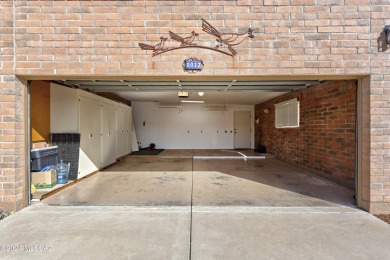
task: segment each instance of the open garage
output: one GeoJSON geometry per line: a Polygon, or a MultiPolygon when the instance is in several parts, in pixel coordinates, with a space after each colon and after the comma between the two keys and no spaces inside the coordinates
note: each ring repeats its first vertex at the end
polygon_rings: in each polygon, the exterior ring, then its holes
{"type": "MultiPolygon", "coordinates": [[[[117,255],[144,258],[158,255],[167,258],[202,258],[248,259],[259,255],[285,257],[292,255],[306,257],[343,257],[351,239],[359,248],[352,256],[371,256],[378,240],[387,239],[383,233],[368,244],[366,236],[359,236],[360,232],[379,235],[380,223],[371,223],[361,228],[355,228],[366,221],[356,206],[355,195],[357,91],[359,80],[341,80],[320,80],[249,81],[251,90],[223,91],[219,98],[221,81],[214,81],[214,88],[186,89],[190,96],[184,99],[177,96],[182,86],[175,86],[176,90],[152,92],[147,89],[158,82],[135,81],[73,80],[58,82],[32,81],[29,90],[48,83],[50,87],[50,134],[55,134],[51,126],[64,127],[75,125],[87,123],[86,133],[82,134],[83,127],[74,127],[80,131],[79,170],[75,183],[33,205],[28,213],[38,228],[45,224],[55,239],[72,234],[83,241],[91,229],[95,235],[81,246],[88,255],[104,255],[92,245],[97,241],[105,241],[108,233],[116,232],[110,243],[117,243],[121,249],[117,255]],[[249,116],[249,142],[241,147],[236,147],[235,135],[240,131],[236,126],[236,112],[241,116],[249,116]],[[278,104],[287,104],[292,101],[299,104],[299,126],[289,118],[297,115],[287,110],[287,121],[277,122],[278,104]],[[155,142],[157,149],[164,150],[157,154],[151,153],[149,142],[155,142]],[[52,218],[61,218],[62,227],[52,227],[52,218]],[[146,153],[136,155],[136,150],[143,151],[142,143],[147,143],[146,153]],[[103,135],[114,136],[112,142],[105,143],[103,135]],[[136,91],[126,91],[130,85],[139,84],[136,91]],[[97,143],[83,141],[83,137],[90,140],[97,135],[97,143]],[[106,107],[111,105],[112,115],[106,116],[106,107]],[[180,102],[185,101],[199,101],[207,98],[206,103],[180,102]],[[52,122],[54,114],[59,120],[56,126],[52,122]],[[61,103],[58,113],[53,102],[61,103]],[[93,224],[97,213],[100,225],[93,224]],[[126,97],[131,104],[124,106],[126,97]],[[100,130],[89,132],[95,126],[100,130]],[[240,248],[231,245],[239,242],[240,248]],[[68,116],[69,111],[78,115],[68,116]],[[93,123],[95,116],[100,123],[93,123]],[[204,92],[202,97],[197,92],[204,92]]],[[[39,230],[32,228],[31,234],[18,241],[29,241],[39,230]]],[[[39,243],[49,243],[43,235],[39,243]]],[[[383,256],[386,252],[379,251],[376,255],[383,256]]]]}
{"type": "MultiPolygon", "coordinates": [[[[373,5],[344,3],[336,6],[330,3],[295,5],[273,1],[253,4],[250,0],[197,3],[184,1],[154,1],[89,2],[85,1],[64,2],[52,1],[46,6],[39,3],[3,1],[5,31],[2,44],[3,94],[2,132],[4,141],[1,178],[3,186],[2,205],[9,211],[16,211],[28,205],[30,198],[30,164],[29,151],[37,139],[50,140],[50,134],[69,133],[70,146],[86,145],[85,138],[79,139],[81,129],[90,137],[88,155],[79,167],[87,170],[81,174],[73,168],[71,178],[76,179],[109,165],[138,148],[146,148],[153,144],[159,149],[239,149],[248,148],[272,154],[278,159],[332,179],[355,190],[358,206],[370,212],[385,212],[388,208],[388,138],[385,129],[388,125],[387,70],[389,28],[382,2],[373,5]],[[52,84],[70,88],[74,104],[71,111],[65,109],[67,102],[60,97],[55,104],[64,103],[62,108],[48,108],[48,102],[35,102],[32,98],[37,81],[45,81],[50,89],[52,84]],[[102,124],[112,129],[99,129],[99,122],[87,121],[102,102],[104,111],[103,121],[115,118],[115,123],[102,124]],[[203,101],[203,104],[183,102],[178,96],[179,91],[190,96],[186,101],[203,101]],[[45,110],[44,115],[28,114],[36,108],[45,110]],[[101,143],[105,147],[110,144],[102,161],[101,143]],[[236,120],[246,126],[243,130],[235,126],[236,120]],[[292,118],[286,111],[295,106],[292,118]],[[82,100],[84,110],[77,106],[78,99],[82,100]],[[104,132],[104,144],[97,139],[104,132]],[[138,134],[134,142],[130,132],[138,134]],[[114,128],[122,131],[113,135],[114,128]]],[[[52,136],[56,144],[64,136],[52,136]]],[[[42,100],[50,99],[47,94],[41,93],[42,100]]],[[[70,159],[76,161],[80,154],[70,159]]]]}
{"type": "MultiPolygon", "coordinates": [[[[59,149],[58,159],[62,159],[70,166],[69,185],[119,162],[125,158],[144,154],[162,157],[171,154],[178,158],[186,158],[210,160],[217,159],[267,160],[268,156],[285,162],[349,188],[353,194],[350,199],[354,198],[358,186],[356,181],[357,171],[357,96],[358,80],[249,80],[242,77],[238,79],[206,79],[194,81],[184,78],[157,80],[68,80],[34,81],[30,82],[30,106],[32,141],[33,149],[46,149],[39,147],[55,146],[59,149]],[[76,142],[65,139],[75,134],[80,139],[76,142]],[[247,151],[255,151],[250,156],[247,151]]],[[[39,189],[33,198],[38,200],[48,196],[64,186],[58,184],[47,189],[39,189]]],[[[140,162],[142,168],[150,164],[146,161],[140,162]]],[[[128,171],[132,171],[135,166],[130,164],[128,171]]],[[[253,174],[257,174],[256,169],[252,169],[253,174]]],[[[31,180],[34,185],[37,180],[31,180]]]]}

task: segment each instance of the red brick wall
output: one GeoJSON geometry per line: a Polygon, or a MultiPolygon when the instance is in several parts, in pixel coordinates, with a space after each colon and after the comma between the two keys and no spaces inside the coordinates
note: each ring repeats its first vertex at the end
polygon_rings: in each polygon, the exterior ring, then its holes
{"type": "Polygon", "coordinates": [[[274,155],[278,158],[297,164],[340,178],[345,181],[353,181],[354,177],[355,161],[355,139],[356,95],[356,85],[355,81],[331,81],[296,93],[284,95],[263,103],[256,105],[255,110],[260,122],[256,129],[256,144],[260,144],[266,146],[267,152],[274,155]],[[296,97],[300,100],[300,127],[292,129],[275,129],[275,111],[274,104],[287,100],[296,97]],[[272,110],[268,115],[263,112],[266,108],[272,110]]]}
{"type": "MultiPolygon", "coordinates": [[[[313,75],[366,74],[370,73],[370,8],[368,0],[348,0],[346,4],[331,0],[220,0],[214,1],[192,0],[159,1],[153,0],[113,1],[34,1],[16,0],[15,4],[16,46],[16,74],[97,75],[188,75],[181,67],[184,59],[195,55],[206,63],[201,75],[313,75]],[[138,43],[158,44],[161,36],[167,37],[169,30],[186,36],[194,30],[200,34],[200,40],[209,42],[205,44],[215,45],[215,39],[201,30],[201,18],[205,19],[220,30],[226,32],[245,32],[249,27],[253,28],[255,37],[235,47],[238,55],[234,58],[210,50],[187,49],[170,52],[160,56],[152,57],[151,53],[140,49],[138,43]]],[[[376,19],[388,12],[377,9],[376,19]]],[[[382,30],[378,23],[377,34],[382,30]]]]}

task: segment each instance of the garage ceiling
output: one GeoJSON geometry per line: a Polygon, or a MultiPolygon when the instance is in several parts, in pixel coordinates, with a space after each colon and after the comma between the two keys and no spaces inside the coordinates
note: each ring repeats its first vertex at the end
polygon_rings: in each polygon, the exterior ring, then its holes
{"type": "Polygon", "coordinates": [[[296,91],[300,89],[307,88],[320,84],[322,81],[314,80],[292,80],[270,81],[251,81],[239,80],[217,81],[168,80],[160,81],[142,81],[120,80],[60,80],[55,82],[74,88],[77,88],[93,92],[113,92],[131,101],[157,101],[161,102],[174,101],[179,101],[178,91],[189,91],[189,98],[186,100],[195,100],[204,101],[205,103],[222,104],[254,105],[265,101],[288,92],[296,91]],[[197,92],[204,92],[204,96],[199,96],[197,92]]]}

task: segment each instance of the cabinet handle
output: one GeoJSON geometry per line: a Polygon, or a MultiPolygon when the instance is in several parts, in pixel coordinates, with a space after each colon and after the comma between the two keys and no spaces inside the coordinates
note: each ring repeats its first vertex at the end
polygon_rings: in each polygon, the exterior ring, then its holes
{"type": "Polygon", "coordinates": [[[94,137],[92,136],[94,135],[90,134],[90,138],[94,137]]]}

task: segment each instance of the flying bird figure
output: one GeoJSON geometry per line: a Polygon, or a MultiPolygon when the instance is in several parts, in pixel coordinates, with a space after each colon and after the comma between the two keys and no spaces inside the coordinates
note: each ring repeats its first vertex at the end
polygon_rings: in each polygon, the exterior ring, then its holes
{"type": "Polygon", "coordinates": [[[172,39],[176,41],[181,42],[180,46],[186,46],[196,45],[198,44],[194,43],[193,42],[198,35],[198,34],[194,32],[196,31],[192,31],[190,36],[186,37],[183,37],[177,34],[170,31],[169,30],[169,34],[171,38],[172,39]]]}
{"type": "Polygon", "coordinates": [[[236,46],[242,42],[247,38],[253,38],[253,31],[250,27],[245,33],[240,34],[234,33],[221,33],[214,27],[209,23],[206,20],[202,19],[202,30],[211,35],[215,36],[218,43],[215,47],[217,49],[222,46],[226,45],[229,50],[233,55],[233,56],[237,53],[235,49],[231,46],[236,46]],[[244,36],[245,34],[245,37],[241,37],[239,36],[244,36]]]}
{"type": "Polygon", "coordinates": [[[152,45],[141,43],[139,43],[139,47],[140,46],[142,50],[153,50],[153,56],[157,55],[161,52],[165,50],[164,47],[165,43],[168,38],[164,37],[160,37],[161,42],[154,46],[152,45]]]}

